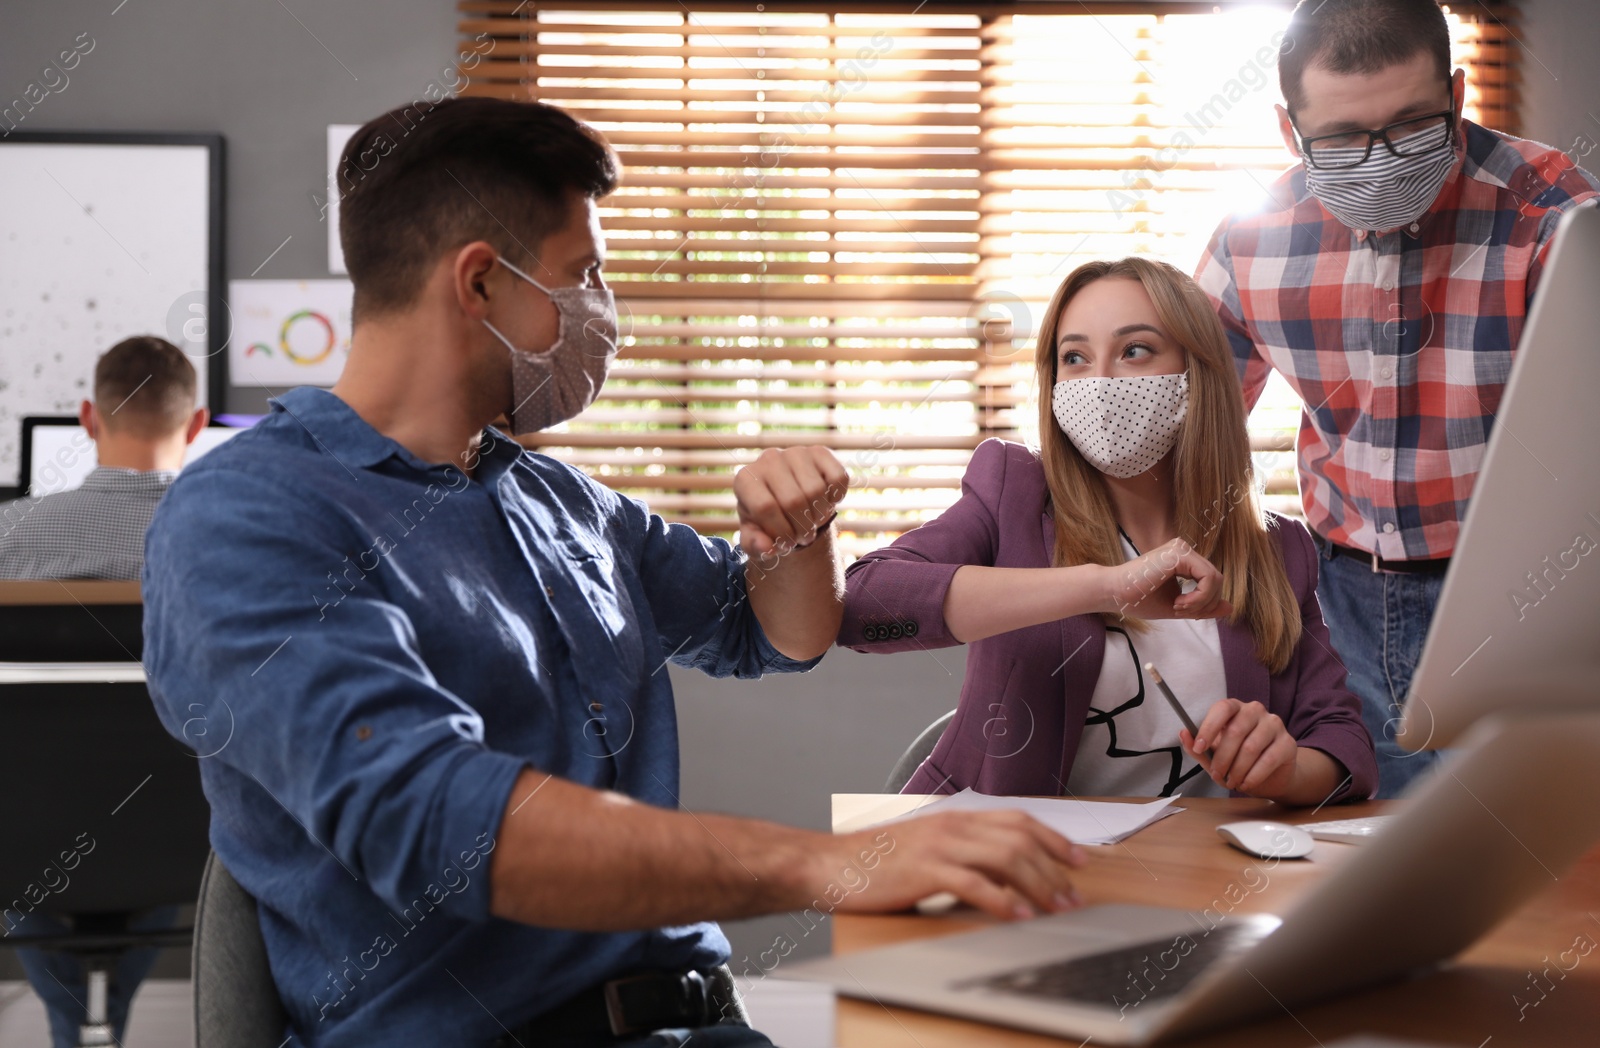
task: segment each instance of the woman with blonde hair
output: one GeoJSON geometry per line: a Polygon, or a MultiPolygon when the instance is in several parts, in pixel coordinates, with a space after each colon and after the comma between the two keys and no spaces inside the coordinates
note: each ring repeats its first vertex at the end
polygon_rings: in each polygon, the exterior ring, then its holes
{"type": "Polygon", "coordinates": [[[1315,596],[1317,557],[1306,527],[1258,506],[1241,392],[1225,335],[1211,305],[1189,277],[1165,263],[1135,257],[1080,266],[1065,279],[1051,301],[1037,340],[1040,449],[992,439],[975,449],[957,503],[936,518],[851,565],[840,644],[869,653],[971,645],[957,714],[904,790],[925,793],[971,788],[990,794],[1100,795],[1243,794],[1300,806],[1367,798],[1378,782],[1373,744],[1328,637],[1315,596]],[[1147,665],[1154,665],[1199,728],[1193,738],[1156,689],[1147,665]]]}

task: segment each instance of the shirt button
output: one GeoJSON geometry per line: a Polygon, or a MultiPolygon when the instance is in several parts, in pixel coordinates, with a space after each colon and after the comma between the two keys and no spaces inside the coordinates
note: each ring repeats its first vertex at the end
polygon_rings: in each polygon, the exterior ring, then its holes
{"type": "Polygon", "coordinates": [[[1380,377],[1384,379],[1390,379],[1393,375],[1393,368],[1385,365],[1380,372],[1380,377]]]}
{"type": "Polygon", "coordinates": [[[1414,222],[1409,227],[1410,231],[1414,233],[1418,232],[1420,228],[1420,223],[1414,222]]]}
{"type": "Polygon", "coordinates": [[[1378,454],[1381,461],[1388,461],[1391,457],[1391,452],[1387,449],[1381,449],[1378,454]]]}
{"type": "Polygon", "coordinates": [[[1383,291],[1388,292],[1393,290],[1394,284],[1392,280],[1385,280],[1381,286],[1383,291]]]}
{"type": "Polygon", "coordinates": [[[1395,530],[1395,526],[1392,522],[1388,522],[1383,525],[1383,531],[1386,533],[1393,533],[1395,530]]]}

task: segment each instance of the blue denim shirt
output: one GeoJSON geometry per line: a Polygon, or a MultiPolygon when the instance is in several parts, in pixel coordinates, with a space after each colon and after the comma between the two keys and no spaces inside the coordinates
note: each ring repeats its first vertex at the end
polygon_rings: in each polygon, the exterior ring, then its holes
{"type": "Polygon", "coordinates": [[[678,739],[667,662],[740,677],[810,668],[774,650],[745,599],[741,557],[728,543],[670,524],[577,471],[488,430],[474,471],[424,461],[376,431],[331,392],[302,387],[273,402],[273,414],[181,473],[160,505],[148,534],[144,572],[145,670],[161,721],[199,755],[215,853],[257,902],[271,967],[299,1045],[483,1044],[595,982],[641,967],[709,966],[727,960],[728,942],[711,922],[635,933],[592,934],[527,926],[490,916],[487,868],[515,778],[526,765],[666,808],[678,806],[678,739]]]}

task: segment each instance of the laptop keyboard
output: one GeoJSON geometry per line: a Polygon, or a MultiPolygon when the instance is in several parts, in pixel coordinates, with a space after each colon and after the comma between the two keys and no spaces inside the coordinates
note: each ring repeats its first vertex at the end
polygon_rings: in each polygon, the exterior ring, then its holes
{"type": "Polygon", "coordinates": [[[957,983],[954,988],[1087,1003],[1123,1009],[1178,994],[1215,961],[1265,937],[1261,927],[1242,924],[1219,925],[1206,934],[1198,925],[1194,934],[1174,935],[1105,952],[957,983]]]}

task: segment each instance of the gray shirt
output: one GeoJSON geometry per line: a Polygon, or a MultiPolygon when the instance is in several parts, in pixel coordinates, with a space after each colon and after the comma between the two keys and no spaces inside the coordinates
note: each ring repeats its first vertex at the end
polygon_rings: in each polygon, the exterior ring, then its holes
{"type": "Polygon", "coordinates": [[[101,466],[93,470],[76,489],[35,498],[23,498],[0,504],[0,579],[46,579],[65,578],[117,580],[138,580],[142,569],[145,533],[158,503],[177,473],[170,471],[141,471],[101,466]]]}

